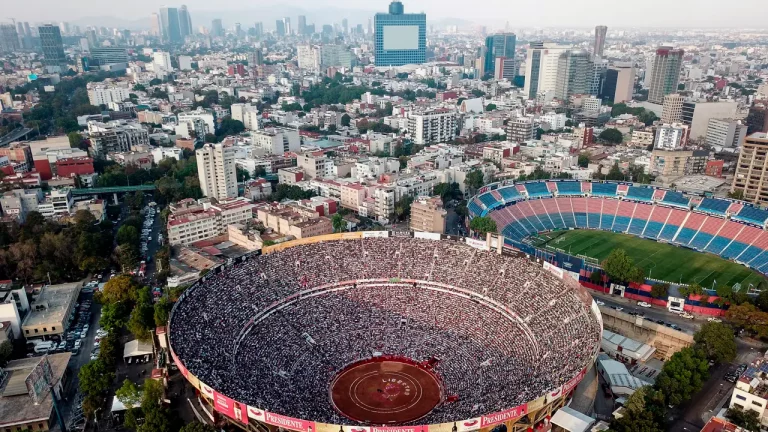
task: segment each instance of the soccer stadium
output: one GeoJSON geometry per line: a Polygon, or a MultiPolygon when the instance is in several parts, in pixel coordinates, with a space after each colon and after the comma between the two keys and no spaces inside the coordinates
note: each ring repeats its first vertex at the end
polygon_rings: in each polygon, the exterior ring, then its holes
{"type": "Polygon", "coordinates": [[[172,310],[169,326],[171,356],[181,372],[218,415],[250,431],[257,424],[304,432],[461,432],[506,426],[508,430],[522,430],[543,424],[570,396],[594,361],[600,346],[602,323],[597,305],[582,287],[518,253],[491,248],[488,242],[434,234],[386,231],[327,235],[279,244],[212,270],[183,294],[172,310]]]}
{"type": "Polygon", "coordinates": [[[469,203],[470,216],[489,216],[494,220],[507,245],[534,255],[547,258],[576,267],[596,264],[617,247],[623,248],[646,273],[646,278],[676,283],[697,283],[707,288],[723,284],[734,287],[756,285],[768,271],[768,234],[765,230],[768,212],[741,201],[708,197],[688,196],[676,191],[629,183],[553,180],[516,183],[497,183],[485,187],[469,203]]]}

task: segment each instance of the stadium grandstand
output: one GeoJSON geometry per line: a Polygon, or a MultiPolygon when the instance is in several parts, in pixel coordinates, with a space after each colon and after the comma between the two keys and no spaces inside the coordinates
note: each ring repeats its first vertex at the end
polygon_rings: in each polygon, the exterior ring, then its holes
{"type": "Polygon", "coordinates": [[[599,310],[589,294],[573,280],[566,280],[520,254],[497,250],[492,252],[485,242],[425,233],[364,232],[327,235],[278,244],[232,264],[217,267],[186,291],[170,313],[169,332],[172,356],[181,371],[220,414],[243,424],[259,422],[301,432],[386,431],[379,426],[429,425],[429,430],[462,432],[502,424],[535,426],[562,405],[592,364],[599,349],[602,327],[599,310]]]}
{"type": "Polygon", "coordinates": [[[479,195],[471,199],[468,205],[470,217],[491,216],[508,245],[517,247],[525,245],[525,239],[543,232],[565,229],[590,229],[623,233],[710,253],[746,266],[763,274],[768,274],[768,212],[745,202],[720,198],[689,197],[675,191],[643,185],[621,183],[563,180],[518,183],[497,183],[484,187],[479,195]]]}

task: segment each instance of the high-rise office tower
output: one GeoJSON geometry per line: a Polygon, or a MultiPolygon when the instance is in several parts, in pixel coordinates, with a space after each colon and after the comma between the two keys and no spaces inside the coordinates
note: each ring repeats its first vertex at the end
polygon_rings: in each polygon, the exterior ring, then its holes
{"type": "Polygon", "coordinates": [[[285,17],[283,18],[285,34],[288,35],[289,35],[293,34],[290,17],[285,17]]]}
{"type": "Polygon", "coordinates": [[[171,43],[181,43],[183,40],[181,33],[179,17],[179,13],[177,8],[171,8],[165,7],[160,9],[160,14],[163,36],[163,41],[171,43]]]}
{"type": "Polygon", "coordinates": [[[70,34],[70,26],[68,22],[60,22],[59,24],[60,34],[62,34],[66,35],[70,34]]]}
{"type": "Polygon", "coordinates": [[[19,36],[15,25],[8,23],[10,24],[0,24],[0,52],[9,53],[16,51],[20,48],[20,41],[19,36]]]}
{"type": "Polygon", "coordinates": [[[19,47],[23,49],[28,48],[26,45],[26,38],[25,40],[26,35],[24,29],[23,23],[21,22],[17,22],[16,25],[16,30],[18,39],[19,47]]]}
{"type": "Polygon", "coordinates": [[[766,157],[768,154],[768,135],[764,132],[755,132],[745,138],[740,150],[739,157],[732,183],[731,192],[739,191],[743,192],[743,199],[747,201],[762,205],[768,203],[768,166],[766,163],[766,157]]]}
{"type": "Polygon", "coordinates": [[[43,57],[43,64],[47,69],[64,71],[67,69],[66,64],[66,57],[63,48],[63,44],[61,36],[61,32],[59,27],[48,24],[38,27],[43,57]]]}
{"type": "Polygon", "coordinates": [[[596,26],[595,29],[594,56],[598,57],[602,57],[604,52],[605,43],[607,32],[607,26],[596,26]]]}
{"type": "Polygon", "coordinates": [[[255,29],[256,36],[262,36],[264,32],[263,27],[263,23],[261,22],[257,22],[254,27],[255,29]]]}
{"type": "Polygon", "coordinates": [[[235,34],[237,38],[241,38],[243,35],[243,33],[242,28],[240,23],[236,23],[235,26],[235,34]]]}
{"type": "Polygon", "coordinates": [[[150,16],[150,31],[152,35],[157,36],[162,36],[162,28],[160,20],[160,17],[158,13],[152,13],[150,16]]]}
{"type": "Polygon", "coordinates": [[[202,191],[205,196],[219,200],[227,198],[234,198],[238,196],[235,162],[236,151],[234,147],[226,146],[220,143],[216,144],[206,144],[195,152],[197,162],[200,185],[202,191]]]}
{"type": "Polygon", "coordinates": [[[555,96],[562,100],[567,100],[571,95],[578,94],[588,94],[590,90],[593,77],[593,68],[589,52],[582,50],[567,50],[560,55],[558,60],[555,96]]]}
{"type": "MultiPolygon", "coordinates": [[[[499,58],[503,62],[509,59],[514,63],[516,40],[516,35],[512,33],[489,35],[486,40],[484,55],[485,61],[484,71],[486,75],[494,72],[499,58]]],[[[514,79],[514,67],[512,67],[512,76],[503,76],[503,78],[514,79]]]]}
{"type": "Polygon", "coordinates": [[[410,64],[423,64],[426,60],[426,17],[425,13],[413,14],[404,14],[404,6],[400,1],[395,0],[390,4],[388,13],[376,13],[375,18],[375,66],[400,66],[410,64]]]}
{"type": "Polygon", "coordinates": [[[560,45],[553,43],[531,42],[527,55],[524,92],[529,99],[535,99],[540,95],[555,90],[557,81],[559,56],[564,52],[572,48],[570,45],[560,45]]]}
{"type": "Polygon", "coordinates": [[[631,100],[633,94],[635,78],[635,69],[631,64],[627,65],[622,65],[616,64],[606,70],[605,78],[601,87],[599,95],[602,100],[606,101],[610,101],[614,103],[623,103],[631,100]]]}
{"type": "Polygon", "coordinates": [[[191,21],[191,17],[188,10],[186,5],[182,5],[180,8],[178,13],[179,17],[179,25],[180,33],[182,40],[193,33],[193,29],[191,21]]]}
{"type": "Polygon", "coordinates": [[[603,60],[598,57],[594,57],[592,64],[592,69],[593,73],[592,75],[590,87],[589,94],[597,96],[600,92],[606,78],[608,67],[608,60],[603,60]]]}
{"type": "Polygon", "coordinates": [[[285,36],[286,33],[285,24],[283,20],[276,20],[276,34],[279,36],[285,36]]]}
{"type": "Polygon", "coordinates": [[[682,49],[674,49],[662,46],[657,49],[654,59],[649,86],[648,101],[657,104],[663,104],[664,96],[676,92],[679,82],[679,78],[684,52],[682,49]]]}
{"type": "Polygon", "coordinates": [[[348,19],[344,18],[343,20],[342,18],[342,27],[344,34],[348,34],[349,30],[348,19]]]}
{"type": "Polygon", "coordinates": [[[298,15],[298,26],[297,31],[299,35],[305,35],[306,33],[306,16],[302,15],[298,15]]]}
{"type": "Polygon", "coordinates": [[[213,21],[212,19],[211,30],[211,36],[216,37],[221,37],[224,35],[224,31],[222,21],[221,19],[214,19],[213,21]]]}

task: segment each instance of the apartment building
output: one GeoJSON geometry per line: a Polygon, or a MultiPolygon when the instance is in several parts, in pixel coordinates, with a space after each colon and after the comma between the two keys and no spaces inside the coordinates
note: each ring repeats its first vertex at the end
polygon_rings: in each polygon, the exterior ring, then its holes
{"type": "Polygon", "coordinates": [[[450,141],[455,139],[457,131],[457,116],[455,111],[447,108],[438,108],[414,113],[409,117],[408,126],[408,131],[414,144],[420,145],[450,141]]]}
{"type": "Polygon", "coordinates": [[[677,123],[675,124],[665,124],[657,128],[654,143],[654,149],[667,150],[680,150],[684,149],[688,141],[688,136],[689,130],[688,126],[677,123]]]}
{"type": "Polygon", "coordinates": [[[682,107],[685,99],[680,93],[675,93],[664,96],[662,108],[661,122],[665,124],[679,123],[682,119],[682,107]]]}
{"type": "Polygon", "coordinates": [[[428,232],[444,234],[446,229],[446,225],[447,211],[443,209],[443,203],[440,197],[420,197],[411,204],[411,217],[410,226],[411,230],[419,232],[428,232]]]}
{"type": "Polygon", "coordinates": [[[188,245],[198,241],[218,236],[226,232],[228,226],[234,224],[244,224],[253,218],[253,211],[254,205],[245,197],[224,199],[217,203],[206,200],[195,201],[191,199],[184,200],[170,206],[171,213],[168,219],[167,227],[168,231],[168,240],[170,245],[188,245]]]}
{"type": "Polygon", "coordinates": [[[742,411],[751,410],[757,412],[759,421],[763,428],[768,427],[768,385],[768,373],[765,372],[768,367],[768,359],[761,357],[754,361],[747,369],[737,381],[729,402],[729,408],[737,409],[742,411]]]}
{"type": "Polygon", "coordinates": [[[535,138],[536,126],[533,117],[517,117],[509,120],[507,124],[507,140],[514,142],[520,143],[531,140],[535,138]]]}
{"type": "Polygon", "coordinates": [[[213,144],[207,143],[201,148],[195,151],[197,163],[200,186],[204,195],[211,198],[221,201],[227,198],[233,198],[238,196],[235,158],[236,149],[234,147],[220,143],[213,144]]]}
{"type": "Polygon", "coordinates": [[[304,153],[297,156],[297,167],[303,171],[306,179],[323,178],[334,176],[334,164],[333,160],[329,158],[322,153],[304,153]]]}
{"type": "Polygon", "coordinates": [[[88,127],[88,133],[87,137],[91,143],[91,147],[96,157],[103,157],[112,152],[127,152],[138,146],[149,146],[149,132],[140,124],[135,122],[119,121],[112,121],[105,123],[93,121],[89,121],[87,125],[88,127]]]}
{"type": "Polygon", "coordinates": [[[20,224],[24,222],[27,214],[31,211],[38,211],[38,204],[43,201],[44,197],[42,190],[37,188],[33,189],[16,189],[3,193],[0,197],[0,206],[4,216],[12,216],[19,220],[20,224]]]}
{"type": "Polygon", "coordinates": [[[741,120],[731,119],[713,119],[709,120],[706,136],[706,145],[711,146],[728,147],[733,148],[739,146],[746,136],[747,132],[747,125],[743,124],[741,120]]]}
{"type": "Polygon", "coordinates": [[[115,86],[96,86],[88,89],[88,95],[90,104],[95,106],[106,105],[113,102],[122,102],[128,99],[130,92],[128,88],[115,86]]]}
{"type": "Polygon", "coordinates": [[[709,152],[698,150],[694,151],[654,150],[651,155],[650,170],[653,175],[669,178],[677,177],[687,175],[702,174],[705,170],[707,160],[709,156],[709,152]]]}
{"type": "Polygon", "coordinates": [[[281,155],[287,152],[299,152],[301,149],[301,140],[298,130],[282,129],[274,129],[254,131],[251,133],[252,147],[252,152],[254,156],[281,155]]]}
{"type": "Polygon", "coordinates": [[[64,333],[74,315],[74,310],[83,282],[75,282],[56,285],[45,285],[30,305],[30,312],[23,320],[21,326],[22,335],[26,338],[42,338],[47,339],[52,336],[64,333]]]}
{"type": "Polygon", "coordinates": [[[303,207],[294,203],[286,205],[275,203],[268,203],[257,208],[257,216],[264,226],[284,235],[290,235],[298,239],[333,233],[333,227],[330,219],[311,209],[303,207]]]}
{"type": "Polygon", "coordinates": [[[632,133],[631,140],[629,144],[632,147],[636,147],[645,149],[654,144],[655,139],[655,135],[653,131],[649,130],[641,131],[643,130],[634,130],[632,133]]]}
{"type": "Polygon", "coordinates": [[[739,191],[743,192],[743,199],[761,205],[768,204],[768,175],[765,174],[768,169],[768,133],[762,132],[757,132],[745,138],[741,147],[731,188],[731,192],[739,191]]]}

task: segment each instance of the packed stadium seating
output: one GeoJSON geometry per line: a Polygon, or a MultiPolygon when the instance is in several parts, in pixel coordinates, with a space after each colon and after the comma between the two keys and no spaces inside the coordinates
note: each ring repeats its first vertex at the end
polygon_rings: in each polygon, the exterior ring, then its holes
{"type": "MultiPolygon", "coordinates": [[[[493,206],[470,205],[471,216],[488,215],[495,220],[500,231],[513,244],[539,232],[575,228],[614,231],[672,243],[734,260],[768,275],[768,233],[765,229],[768,218],[768,211],[738,201],[716,198],[702,198],[699,203],[679,192],[645,186],[602,182],[572,181],[523,182],[525,191],[534,191],[536,199],[520,196],[506,201],[504,190],[519,191],[521,184],[492,185],[487,188],[497,193],[503,200],[492,202],[493,206]]],[[[479,196],[491,196],[489,191],[479,196]]]]}
{"type": "Polygon", "coordinates": [[[442,379],[446,395],[458,395],[458,401],[443,405],[419,420],[420,424],[449,422],[495,412],[536,399],[565,384],[593,360],[599,348],[601,328],[590,308],[591,297],[524,258],[507,256],[473,248],[463,243],[406,238],[366,238],[357,240],[329,241],[292,247],[258,257],[211,274],[185,294],[173,309],[170,325],[170,344],[185,367],[203,383],[242,403],[292,417],[337,424],[355,424],[339,415],[328,399],[329,382],[346,365],[381,354],[403,356],[418,361],[440,359],[435,370],[442,379]]]}

